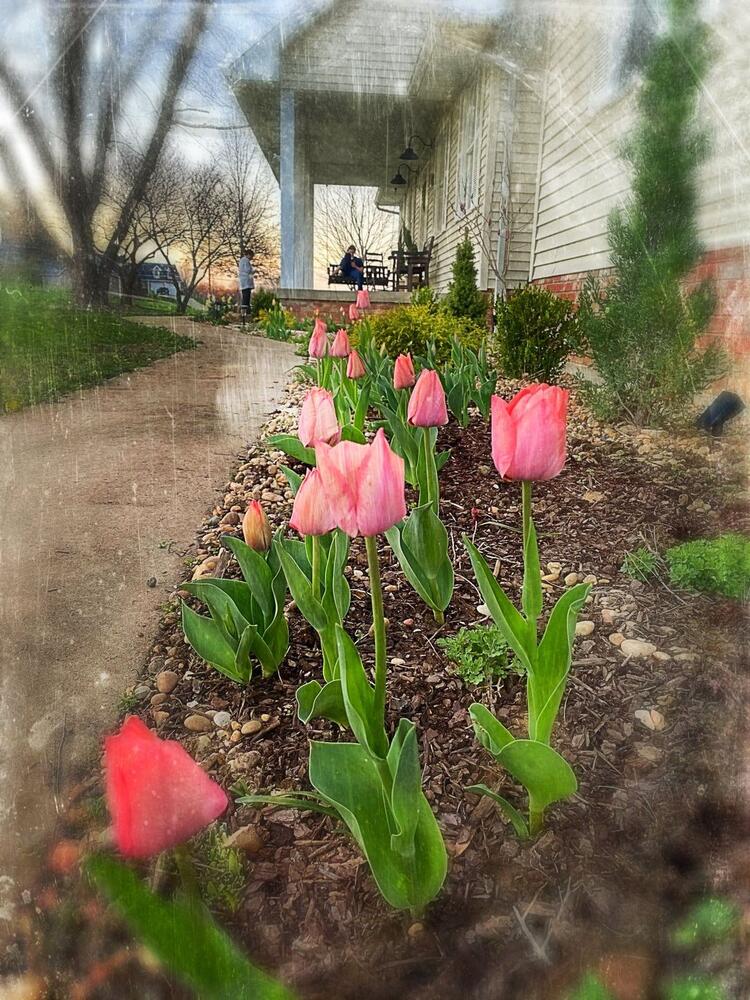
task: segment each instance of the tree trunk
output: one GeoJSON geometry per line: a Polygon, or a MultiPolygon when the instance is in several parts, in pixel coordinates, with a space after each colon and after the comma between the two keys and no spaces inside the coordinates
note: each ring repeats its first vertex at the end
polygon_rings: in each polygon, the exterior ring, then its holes
{"type": "Polygon", "coordinates": [[[102,308],[108,304],[109,271],[106,267],[102,267],[92,247],[75,246],[72,261],[72,285],[74,301],[82,308],[102,308]]]}

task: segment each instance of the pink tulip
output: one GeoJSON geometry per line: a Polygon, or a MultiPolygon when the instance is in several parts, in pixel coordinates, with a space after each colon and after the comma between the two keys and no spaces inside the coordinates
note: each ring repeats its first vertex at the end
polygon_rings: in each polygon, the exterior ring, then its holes
{"type": "Polygon", "coordinates": [[[341,358],[346,357],[351,353],[351,348],[347,331],[343,328],[338,330],[335,337],[330,350],[330,356],[341,358]]]}
{"type": "Polygon", "coordinates": [[[544,384],[534,384],[523,389],[508,403],[496,395],[492,397],[491,423],[492,427],[492,455],[494,463],[501,476],[511,480],[546,480],[556,477],[562,470],[566,457],[566,426],[569,391],[544,384]]]}
{"type": "Polygon", "coordinates": [[[409,402],[407,414],[408,421],[412,426],[432,427],[448,424],[448,417],[445,393],[437,371],[424,369],[419,376],[409,402]]]}
{"type": "Polygon", "coordinates": [[[348,378],[353,379],[359,379],[365,376],[366,370],[361,358],[356,350],[353,348],[349,356],[346,373],[348,378]]]}
{"type": "Polygon", "coordinates": [[[314,327],[313,333],[310,339],[308,351],[310,357],[317,358],[321,358],[325,356],[328,350],[328,341],[326,324],[321,319],[316,319],[314,327]]]}
{"type": "Polygon", "coordinates": [[[332,395],[328,390],[318,387],[313,387],[307,392],[301,408],[298,427],[298,435],[300,440],[305,447],[314,447],[319,442],[324,442],[328,444],[336,444],[340,437],[340,430],[337,419],[332,395]]]}
{"type": "Polygon", "coordinates": [[[127,857],[146,858],[184,842],[216,819],[227,808],[228,800],[224,790],[210,778],[177,741],[161,739],[138,718],[131,716],[125,720],[118,734],[105,738],[104,759],[107,804],[113,821],[115,841],[120,852],[127,857]]]}
{"type": "Polygon", "coordinates": [[[242,521],[242,530],[244,539],[247,545],[257,551],[264,552],[271,548],[272,530],[262,507],[259,501],[254,500],[250,502],[242,521]]]}
{"type": "Polygon", "coordinates": [[[333,447],[323,444],[316,446],[316,460],[331,511],[337,526],[353,537],[357,535],[372,536],[385,531],[406,517],[404,461],[392,451],[381,427],[371,444],[361,445],[346,440],[333,447]]]}
{"type": "Polygon", "coordinates": [[[361,317],[361,313],[356,304],[352,303],[349,307],[348,313],[350,322],[354,323],[358,321],[361,317]]]}
{"type": "Polygon", "coordinates": [[[364,289],[357,292],[356,307],[359,309],[367,309],[371,307],[369,292],[368,290],[364,289]]]}
{"type": "Polygon", "coordinates": [[[336,526],[327,497],[324,491],[319,470],[315,468],[308,471],[299,488],[295,497],[291,519],[289,523],[292,528],[304,536],[324,535],[333,530],[336,526]]]}
{"type": "Polygon", "coordinates": [[[409,354],[400,354],[395,361],[393,380],[394,386],[398,391],[415,385],[416,378],[412,359],[409,354]]]}

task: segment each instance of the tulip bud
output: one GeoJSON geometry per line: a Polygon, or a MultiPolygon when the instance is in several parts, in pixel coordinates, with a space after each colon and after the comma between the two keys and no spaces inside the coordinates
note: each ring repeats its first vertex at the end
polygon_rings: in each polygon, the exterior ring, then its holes
{"type": "Polygon", "coordinates": [[[346,330],[342,328],[338,330],[330,350],[330,356],[341,358],[346,357],[351,353],[351,348],[348,335],[346,330]]]}
{"type": "Polygon", "coordinates": [[[248,546],[258,552],[265,552],[271,547],[272,537],[272,530],[260,502],[254,500],[249,505],[242,522],[243,537],[248,546]]]}
{"type": "Polygon", "coordinates": [[[357,308],[362,309],[370,308],[370,298],[368,290],[363,289],[358,291],[357,295],[356,304],[357,308]]]}
{"type": "Polygon", "coordinates": [[[360,311],[355,303],[350,304],[348,313],[350,322],[354,323],[360,319],[361,315],[360,311]]]}
{"type": "Polygon", "coordinates": [[[364,365],[357,351],[353,349],[349,356],[346,373],[348,378],[353,379],[359,379],[365,376],[366,370],[364,365]]]}
{"type": "Polygon", "coordinates": [[[321,319],[316,319],[313,333],[310,339],[308,351],[311,358],[321,358],[325,356],[328,350],[328,342],[326,325],[321,319]]]}
{"type": "Polygon", "coordinates": [[[416,380],[412,359],[409,354],[400,354],[395,361],[393,378],[394,386],[398,391],[413,386],[416,380]]]}
{"type": "Polygon", "coordinates": [[[410,399],[407,414],[408,422],[413,426],[432,427],[448,424],[448,417],[445,394],[437,372],[426,368],[420,374],[410,399]]]}
{"type": "Polygon", "coordinates": [[[305,447],[313,447],[320,441],[330,444],[335,444],[340,439],[340,429],[337,418],[332,394],[328,390],[318,387],[314,387],[307,392],[301,408],[298,426],[298,435],[300,440],[305,447]]]}
{"type": "Polygon", "coordinates": [[[492,397],[491,423],[492,427],[492,455],[495,466],[502,477],[512,480],[546,480],[556,477],[564,468],[566,452],[567,411],[569,392],[556,386],[534,384],[524,388],[508,403],[496,395],[492,397]]]}

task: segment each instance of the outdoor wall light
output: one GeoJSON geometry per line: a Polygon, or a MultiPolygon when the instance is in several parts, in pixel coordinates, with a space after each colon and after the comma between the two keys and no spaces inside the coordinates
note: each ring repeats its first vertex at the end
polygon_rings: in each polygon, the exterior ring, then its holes
{"type": "Polygon", "coordinates": [[[402,168],[405,167],[410,173],[414,173],[418,172],[414,170],[406,164],[402,164],[398,166],[397,172],[391,180],[391,185],[395,188],[406,186],[409,180],[402,175],[402,168]]]}
{"type": "Polygon", "coordinates": [[[745,409],[745,405],[738,395],[727,390],[723,390],[696,420],[697,429],[703,430],[715,436],[721,436],[725,423],[737,416],[745,409]]]}
{"type": "Polygon", "coordinates": [[[424,148],[431,148],[432,144],[426,141],[416,134],[410,137],[408,141],[407,146],[400,156],[399,159],[403,161],[413,161],[419,158],[412,145],[412,144],[415,139],[420,141],[424,148]]]}

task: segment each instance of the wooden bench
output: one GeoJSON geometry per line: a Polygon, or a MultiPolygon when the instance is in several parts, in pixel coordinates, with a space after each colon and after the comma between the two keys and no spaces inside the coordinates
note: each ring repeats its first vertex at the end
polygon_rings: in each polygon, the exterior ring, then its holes
{"type": "MultiPolygon", "coordinates": [[[[364,277],[364,285],[368,288],[388,288],[390,281],[390,270],[384,262],[384,254],[370,254],[365,256],[363,273],[364,277]]],[[[341,274],[338,264],[331,264],[327,265],[328,285],[338,284],[346,285],[353,289],[356,285],[350,278],[341,274]]]]}

